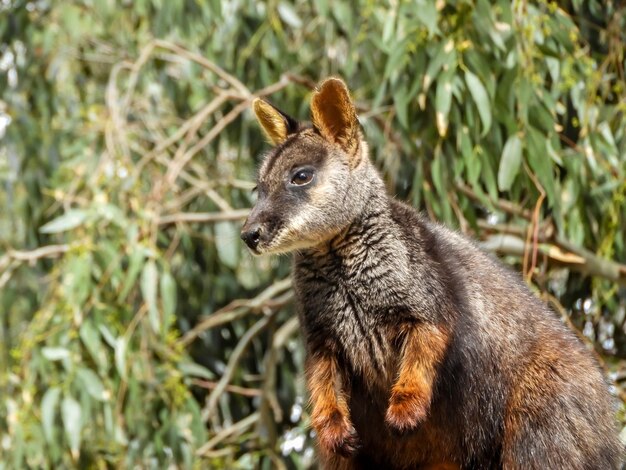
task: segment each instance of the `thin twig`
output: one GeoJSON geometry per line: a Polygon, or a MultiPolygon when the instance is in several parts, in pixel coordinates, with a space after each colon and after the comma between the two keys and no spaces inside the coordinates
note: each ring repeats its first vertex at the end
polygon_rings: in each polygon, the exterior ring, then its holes
{"type": "Polygon", "coordinates": [[[190,149],[172,161],[166,175],[166,180],[171,186],[177,178],[179,173],[196,154],[210,143],[232,122],[242,113],[250,107],[251,100],[246,100],[236,106],[228,113],[205,135],[190,149]]]}
{"type": "MultiPolygon", "coordinates": [[[[576,246],[556,236],[554,245],[538,245],[538,251],[549,258],[551,262],[568,268],[574,271],[593,276],[601,277],[622,285],[626,285],[626,266],[613,261],[601,258],[589,251],[576,246]]],[[[530,248],[523,238],[510,234],[489,235],[481,245],[485,249],[507,255],[512,255],[518,257],[523,257],[526,249],[530,248]]]]}
{"type": "MultiPolygon", "coordinates": [[[[267,407],[271,408],[274,417],[270,420],[272,424],[282,422],[282,411],[276,393],[276,363],[279,357],[278,353],[285,345],[287,341],[294,333],[298,331],[299,323],[298,317],[292,317],[286,322],[274,333],[271,346],[267,352],[264,362],[265,376],[262,388],[263,392],[262,396],[262,400],[259,407],[263,416],[267,414],[267,407]]],[[[264,420],[260,420],[258,424],[263,424],[264,420]]]]}
{"type": "Polygon", "coordinates": [[[266,327],[273,316],[264,316],[249,329],[245,333],[238,342],[229,359],[224,372],[217,385],[207,399],[207,404],[202,411],[202,417],[203,421],[207,421],[209,417],[214,413],[219,399],[223,394],[231,379],[243,354],[252,340],[266,327]]]}
{"type": "MultiPolygon", "coordinates": [[[[260,389],[248,388],[235,385],[227,385],[224,390],[226,392],[232,393],[243,396],[250,397],[255,397],[259,396],[263,393],[260,389]]],[[[218,386],[218,382],[204,380],[198,379],[192,379],[191,382],[192,384],[209,390],[213,390],[218,386]]]]}
{"type": "Polygon", "coordinates": [[[224,221],[233,221],[245,219],[249,213],[249,209],[236,209],[236,210],[217,212],[199,213],[186,213],[182,212],[166,215],[159,217],[158,222],[159,225],[166,225],[178,223],[191,223],[193,222],[208,223],[224,221]]]}
{"type": "MultiPolygon", "coordinates": [[[[287,278],[276,282],[267,288],[253,299],[242,301],[243,300],[234,301],[217,311],[198,323],[195,327],[190,330],[179,340],[182,346],[187,346],[196,338],[205,331],[240,318],[253,311],[259,311],[265,306],[269,306],[271,300],[286,291],[291,287],[291,279],[287,278]]],[[[270,307],[277,308],[283,305],[281,305],[274,303],[270,307]]],[[[283,301],[288,302],[289,298],[283,301]]]]}
{"type": "Polygon", "coordinates": [[[63,244],[59,245],[49,245],[41,247],[31,251],[8,250],[7,255],[10,258],[20,261],[25,261],[30,262],[35,261],[41,258],[56,257],[67,252],[71,247],[67,244],[63,244]]]}
{"type": "Polygon", "coordinates": [[[232,96],[223,92],[212,100],[199,111],[187,120],[170,136],[156,145],[154,149],[144,155],[138,163],[134,171],[135,177],[140,174],[146,164],[158,154],[162,152],[170,146],[177,142],[195,126],[198,122],[202,123],[223,104],[232,96]]]}
{"type": "MultiPolygon", "coordinates": [[[[513,203],[507,200],[499,199],[496,201],[489,199],[490,202],[497,208],[510,214],[522,217],[526,219],[531,219],[532,215],[532,212],[513,203]]],[[[478,202],[483,203],[484,201],[468,186],[458,182],[455,186],[459,191],[471,199],[478,202]]]]}
{"type": "Polygon", "coordinates": [[[232,75],[228,73],[216,64],[204,57],[166,40],[156,39],[154,42],[156,46],[173,52],[182,57],[184,57],[195,62],[214,73],[225,81],[245,97],[251,96],[251,93],[245,85],[232,75]]]}
{"type": "Polygon", "coordinates": [[[196,451],[196,455],[201,456],[208,454],[214,446],[229,437],[239,435],[254,424],[259,418],[259,413],[255,412],[231,426],[228,427],[218,433],[201,447],[196,451]]]}

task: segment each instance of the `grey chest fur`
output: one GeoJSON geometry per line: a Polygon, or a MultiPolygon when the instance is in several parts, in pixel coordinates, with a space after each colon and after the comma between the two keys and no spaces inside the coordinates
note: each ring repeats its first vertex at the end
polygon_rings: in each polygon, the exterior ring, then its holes
{"type": "Polygon", "coordinates": [[[373,379],[389,380],[389,363],[394,361],[397,346],[393,343],[393,332],[391,326],[397,324],[398,316],[408,309],[410,301],[403,284],[398,278],[399,273],[393,262],[381,259],[381,253],[366,249],[357,252],[353,249],[349,256],[342,256],[342,251],[330,253],[323,257],[307,257],[302,255],[296,258],[294,274],[295,288],[300,310],[301,320],[310,349],[317,350],[321,347],[343,357],[354,373],[373,379]]]}

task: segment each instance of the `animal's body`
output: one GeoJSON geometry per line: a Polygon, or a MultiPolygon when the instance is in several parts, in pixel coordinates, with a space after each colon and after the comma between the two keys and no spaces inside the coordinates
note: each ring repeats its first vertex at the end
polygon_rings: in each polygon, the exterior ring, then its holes
{"type": "Polygon", "coordinates": [[[619,469],[622,451],[616,434],[611,397],[596,362],[574,334],[528,290],[518,276],[465,238],[420,216],[414,209],[389,197],[378,173],[369,160],[348,92],[342,81],[329,78],[312,97],[313,127],[304,127],[263,101],[255,103],[255,111],[267,135],[277,146],[266,158],[258,176],[259,199],[241,234],[255,253],[294,251],[294,284],[307,353],[306,375],[311,397],[311,419],[317,434],[320,460],[325,468],[602,469],[619,469]]]}

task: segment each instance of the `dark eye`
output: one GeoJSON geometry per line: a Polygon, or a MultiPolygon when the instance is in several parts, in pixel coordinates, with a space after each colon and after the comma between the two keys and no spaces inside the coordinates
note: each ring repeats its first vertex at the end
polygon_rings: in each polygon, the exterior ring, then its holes
{"type": "Polygon", "coordinates": [[[295,172],[292,177],[290,182],[294,185],[301,186],[310,183],[313,178],[314,174],[313,170],[309,169],[300,169],[295,172]]]}

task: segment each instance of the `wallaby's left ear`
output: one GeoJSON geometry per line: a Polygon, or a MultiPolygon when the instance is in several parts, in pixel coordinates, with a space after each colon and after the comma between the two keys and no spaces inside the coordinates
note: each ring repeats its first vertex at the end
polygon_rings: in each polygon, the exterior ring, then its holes
{"type": "Polygon", "coordinates": [[[274,145],[279,145],[285,141],[289,135],[296,132],[298,128],[298,122],[269,103],[257,97],[252,104],[254,112],[265,134],[270,142],[274,145]]]}
{"type": "Polygon", "coordinates": [[[314,93],[311,100],[311,111],[313,124],[326,139],[338,145],[350,156],[355,156],[359,145],[359,126],[354,105],[350,97],[349,91],[345,83],[337,78],[329,78],[320,85],[319,90],[314,93]]]}

